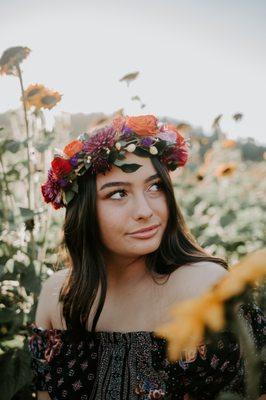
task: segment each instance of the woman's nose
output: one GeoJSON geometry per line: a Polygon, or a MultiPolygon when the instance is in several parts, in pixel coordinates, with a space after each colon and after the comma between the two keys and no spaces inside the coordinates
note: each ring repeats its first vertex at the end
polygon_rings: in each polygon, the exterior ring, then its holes
{"type": "Polygon", "coordinates": [[[136,219],[145,218],[145,219],[149,218],[153,215],[153,211],[144,195],[139,195],[141,196],[136,196],[136,198],[134,202],[135,204],[135,217],[136,219]]]}

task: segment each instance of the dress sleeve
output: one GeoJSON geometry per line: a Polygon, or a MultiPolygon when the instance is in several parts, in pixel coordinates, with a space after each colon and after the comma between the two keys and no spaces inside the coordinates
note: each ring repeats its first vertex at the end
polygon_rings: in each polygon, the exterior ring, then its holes
{"type": "MultiPolygon", "coordinates": [[[[185,392],[190,399],[204,400],[212,398],[213,400],[221,392],[230,392],[245,396],[246,392],[245,375],[246,365],[246,361],[243,355],[239,341],[231,331],[226,330],[212,336],[212,339],[198,347],[197,355],[193,359],[180,361],[179,363],[183,370],[183,380],[185,392]]],[[[265,334],[266,336],[265,317],[261,309],[255,303],[249,303],[240,305],[238,312],[240,317],[244,319],[257,350],[259,356],[264,345],[266,345],[265,334]]],[[[261,360],[259,368],[260,374],[259,396],[266,393],[266,363],[261,360]]]]}
{"type": "Polygon", "coordinates": [[[47,349],[47,331],[43,329],[39,328],[33,323],[30,327],[30,331],[31,335],[28,340],[28,348],[30,353],[31,359],[31,368],[33,372],[34,376],[33,384],[35,384],[36,390],[41,391],[47,391],[47,377],[49,373],[50,369],[49,364],[45,356],[45,352],[47,349]]]}

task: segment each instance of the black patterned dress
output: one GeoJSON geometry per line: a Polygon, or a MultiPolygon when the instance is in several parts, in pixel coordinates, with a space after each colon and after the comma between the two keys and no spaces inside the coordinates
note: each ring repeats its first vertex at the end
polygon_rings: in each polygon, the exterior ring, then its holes
{"type": "MultiPolygon", "coordinates": [[[[167,358],[167,340],[162,337],[158,337],[152,332],[145,331],[123,332],[107,332],[103,331],[93,332],[85,331],[80,341],[73,340],[71,330],[43,329],[31,323],[28,345],[31,356],[31,366],[34,373],[34,382],[36,390],[48,391],[52,400],[61,400],[65,399],[74,400],[149,400],[153,399],[176,400],[188,400],[193,399],[200,400],[215,399],[220,391],[231,391],[241,394],[245,394],[245,382],[244,378],[246,363],[237,340],[231,331],[218,332],[216,340],[205,343],[189,353],[184,353],[181,360],[170,363],[167,358]]],[[[245,304],[240,307],[240,315],[243,317],[259,353],[266,344],[266,334],[265,317],[260,309],[254,304],[245,304]]],[[[266,365],[261,360],[260,369],[260,394],[266,393],[266,365]]]]}

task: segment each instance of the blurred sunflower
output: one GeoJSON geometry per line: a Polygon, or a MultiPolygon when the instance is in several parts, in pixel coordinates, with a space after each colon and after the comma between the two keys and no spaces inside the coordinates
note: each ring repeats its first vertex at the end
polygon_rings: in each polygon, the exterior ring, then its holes
{"type": "Polygon", "coordinates": [[[219,331],[224,326],[224,310],[223,303],[210,291],[200,297],[185,301],[175,306],[169,311],[173,316],[173,321],[160,327],[156,330],[156,334],[165,337],[169,340],[168,356],[171,361],[181,358],[183,351],[191,350],[200,345],[203,341],[205,328],[208,327],[215,331],[219,331]]]}
{"type": "Polygon", "coordinates": [[[195,352],[197,347],[202,345],[202,344],[207,327],[216,333],[222,330],[225,324],[225,313],[226,301],[243,293],[246,289],[248,285],[255,285],[265,277],[266,273],[266,249],[262,249],[248,255],[235,266],[230,269],[227,275],[201,296],[197,298],[185,301],[176,305],[170,310],[170,314],[173,316],[172,321],[156,329],[155,333],[168,339],[169,343],[167,348],[169,360],[174,361],[182,358],[182,353],[189,351],[195,352]]]}
{"type": "Polygon", "coordinates": [[[53,92],[53,91],[47,89],[46,93],[43,94],[38,97],[38,101],[36,105],[36,108],[52,109],[61,99],[62,97],[62,95],[57,92],[53,92]]]}
{"type": "Polygon", "coordinates": [[[210,149],[205,152],[204,159],[204,164],[209,165],[213,158],[214,154],[214,150],[212,148],[210,149]]]}
{"type": "MultiPolygon", "coordinates": [[[[28,87],[24,92],[25,101],[26,103],[26,107],[29,108],[32,106],[36,106],[36,103],[38,98],[41,94],[45,93],[45,89],[44,85],[38,84],[32,84],[28,86],[28,87]]],[[[23,101],[23,99],[21,96],[20,100],[23,101]]]]}
{"type": "Polygon", "coordinates": [[[226,301],[226,300],[239,295],[243,292],[248,285],[255,285],[259,283],[265,277],[266,273],[266,249],[262,249],[252,253],[248,255],[236,265],[230,268],[230,273],[221,280],[214,288],[217,299],[218,298],[222,301],[226,301]]]}
{"type": "MultiPolygon", "coordinates": [[[[50,109],[54,107],[61,99],[62,96],[57,92],[55,92],[47,88],[43,85],[39,84],[31,84],[24,92],[26,107],[29,108],[33,106],[37,109],[46,108],[50,109]]],[[[20,99],[23,101],[23,98],[20,99]]]]}
{"type": "Polygon", "coordinates": [[[229,163],[222,164],[217,167],[214,173],[216,175],[214,176],[220,177],[229,176],[233,174],[237,168],[237,167],[236,163],[232,162],[227,162],[229,163]]]}
{"type": "Polygon", "coordinates": [[[15,47],[11,47],[4,51],[0,59],[0,74],[13,75],[17,76],[18,74],[17,68],[22,61],[28,56],[31,50],[27,47],[17,46],[15,47]]]}
{"type": "Polygon", "coordinates": [[[200,166],[196,175],[198,181],[199,179],[199,181],[203,180],[206,175],[207,169],[205,165],[203,164],[204,165],[200,166]]]}
{"type": "Polygon", "coordinates": [[[238,143],[234,140],[230,139],[225,139],[227,140],[223,140],[221,143],[222,148],[226,148],[226,149],[230,148],[234,148],[237,144],[238,143]]]}

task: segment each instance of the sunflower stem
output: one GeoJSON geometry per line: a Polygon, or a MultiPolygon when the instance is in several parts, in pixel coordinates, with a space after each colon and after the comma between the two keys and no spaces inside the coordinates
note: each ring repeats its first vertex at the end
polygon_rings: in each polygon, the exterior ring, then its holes
{"type": "MultiPolygon", "coordinates": [[[[19,64],[17,64],[16,67],[20,84],[21,91],[22,95],[22,100],[24,113],[24,117],[26,130],[27,143],[26,147],[27,153],[27,164],[28,172],[27,176],[28,184],[27,191],[28,207],[31,211],[31,188],[32,184],[31,167],[30,153],[29,142],[29,126],[27,112],[26,107],[26,103],[24,87],[23,83],[22,74],[19,64]]],[[[30,232],[31,250],[31,261],[33,261],[35,256],[35,242],[33,232],[31,228],[30,232]]]]}

